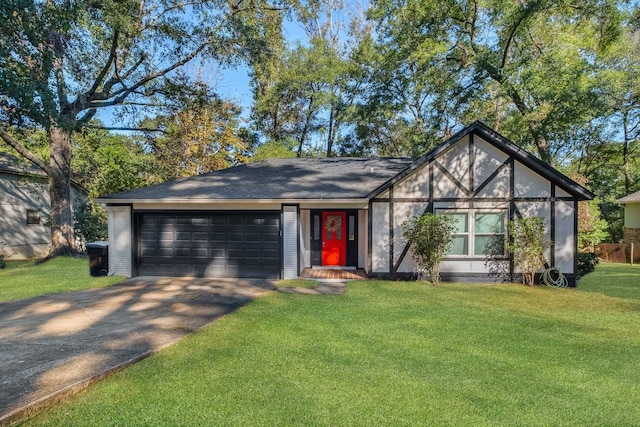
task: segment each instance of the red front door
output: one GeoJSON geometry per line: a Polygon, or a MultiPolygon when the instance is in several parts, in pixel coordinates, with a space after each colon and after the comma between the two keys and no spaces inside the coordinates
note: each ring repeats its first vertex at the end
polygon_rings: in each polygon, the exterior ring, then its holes
{"type": "Polygon", "coordinates": [[[322,266],[346,266],[346,212],[322,212],[322,266]]]}

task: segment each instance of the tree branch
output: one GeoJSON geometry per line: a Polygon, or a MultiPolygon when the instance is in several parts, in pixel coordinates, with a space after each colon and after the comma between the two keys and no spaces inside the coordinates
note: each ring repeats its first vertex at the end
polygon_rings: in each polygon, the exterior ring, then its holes
{"type": "Polygon", "coordinates": [[[530,7],[524,9],[521,15],[514,24],[510,31],[506,41],[506,44],[504,48],[500,68],[504,68],[506,65],[508,55],[513,41],[516,33],[521,24],[531,15],[536,11],[536,7],[537,3],[535,3],[530,7]]]}
{"type": "Polygon", "coordinates": [[[50,167],[33,153],[29,150],[7,133],[3,127],[0,127],[0,138],[7,144],[13,148],[21,155],[44,171],[49,175],[51,171],[50,167]]]}
{"type": "Polygon", "coordinates": [[[159,132],[164,134],[168,134],[169,132],[159,128],[134,127],[117,127],[105,126],[91,125],[89,124],[84,127],[86,128],[107,130],[122,131],[148,132],[159,132]]]}
{"type": "Polygon", "coordinates": [[[172,6],[166,8],[157,13],[156,15],[148,19],[146,23],[142,26],[142,30],[151,27],[157,19],[166,14],[174,10],[180,9],[189,6],[199,5],[203,4],[207,2],[207,0],[197,0],[191,1],[181,3],[177,3],[172,6]]]}
{"type": "Polygon", "coordinates": [[[116,51],[118,43],[119,31],[115,29],[108,59],[100,72],[93,85],[87,93],[86,95],[86,99],[90,99],[92,97],[103,82],[116,56],[116,51]]]}
{"type": "Polygon", "coordinates": [[[94,108],[89,108],[85,113],[85,114],[76,121],[76,130],[87,123],[94,117],[97,112],[98,111],[94,108]]]}
{"type": "Polygon", "coordinates": [[[89,107],[100,107],[116,105],[122,103],[126,97],[149,82],[165,75],[189,62],[204,50],[208,44],[208,42],[204,42],[188,55],[164,69],[146,76],[130,87],[126,87],[117,91],[112,94],[113,99],[102,104],[90,103],[89,107]]]}

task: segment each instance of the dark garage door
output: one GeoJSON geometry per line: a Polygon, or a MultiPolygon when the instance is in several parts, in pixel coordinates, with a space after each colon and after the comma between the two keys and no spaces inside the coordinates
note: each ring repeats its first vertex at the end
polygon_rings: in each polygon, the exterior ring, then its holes
{"type": "Polygon", "coordinates": [[[166,276],[279,278],[281,269],[280,232],[280,212],[230,212],[192,212],[184,213],[168,212],[154,213],[148,212],[135,214],[137,253],[136,265],[138,275],[166,276]]]}

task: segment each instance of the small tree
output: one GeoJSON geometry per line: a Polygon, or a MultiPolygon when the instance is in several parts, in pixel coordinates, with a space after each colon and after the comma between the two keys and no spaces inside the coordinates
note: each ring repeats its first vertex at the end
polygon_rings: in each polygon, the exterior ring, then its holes
{"type": "Polygon", "coordinates": [[[594,247],[604,240],[609,237],[608,229],[608,224],[605,219],[601,219],[601,213],[599,205],[600,200],[596,199],[588,201],[582,201],[578,202],[578,246],[579,250],[594,252],[594,247]]]}
{"type": "Polygon", "coordinates": [[[536,271],[545,263],[544,251],[551,246],[551,242],[544,238],[544,229],[543,218],[539,217],[531,217],[515,220],[508,223],[509,235],[505,240],[505,246],[513,257],[514,264],[523,272],[523,284],[534,285],[534,279],[536,271]]]}
{"type": "Polygon", "coordinates": [[[446,216],[438,216],[429,213],[417,216],[402,224],[404,238],[405,238],[412,249],[414,259],[417,264],[421,274],[425,272],[434,286],[438,286],[440,281],[439,265],[443,258],[449,250],[453,239],[453,233],[456,228],[454,219],[446,216]]]}

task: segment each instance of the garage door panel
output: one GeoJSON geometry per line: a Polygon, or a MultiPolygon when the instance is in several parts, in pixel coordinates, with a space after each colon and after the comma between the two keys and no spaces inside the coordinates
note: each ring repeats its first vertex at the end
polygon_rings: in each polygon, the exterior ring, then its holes
{"type": "Polygon", "coordinates": [[[264,233],[263,236],[263,242],[267,243],[271,243],[278,244],[280,240],[279,231],[277,232],[272,232],[264,233]]]}
{"type": "Polygon", "coordinates": [[[181,232],[179,231],[175,233],[175,240],[179,242],[182,241],[186,241],[190,242],[191,240],[191,233],[189,232],[181,232]]]}
{"type": "Polygon", "coordinates": [[[138,274],[147,275],[278,278],[280,274],[281,265],[280,234],[280,212],[190,212],[172,212],[152,213],[137,213],[139,218],[136,222],[138,253],[137,262],[138,274]]]}
{"type": "Polygon", "coordinates": [[[165,216],[160,216],[156,222],[157,223],[161,225],[172,225],[176,224],[176,219],[175,217],[165,216]]]}
{"type": "Polygon", "coordinates": [[[192,236],[193,241],[196,242],[207,242],[208,240],[208,233],[205,231],[201,231],[203,232],[194,232],[192,236]]]}

